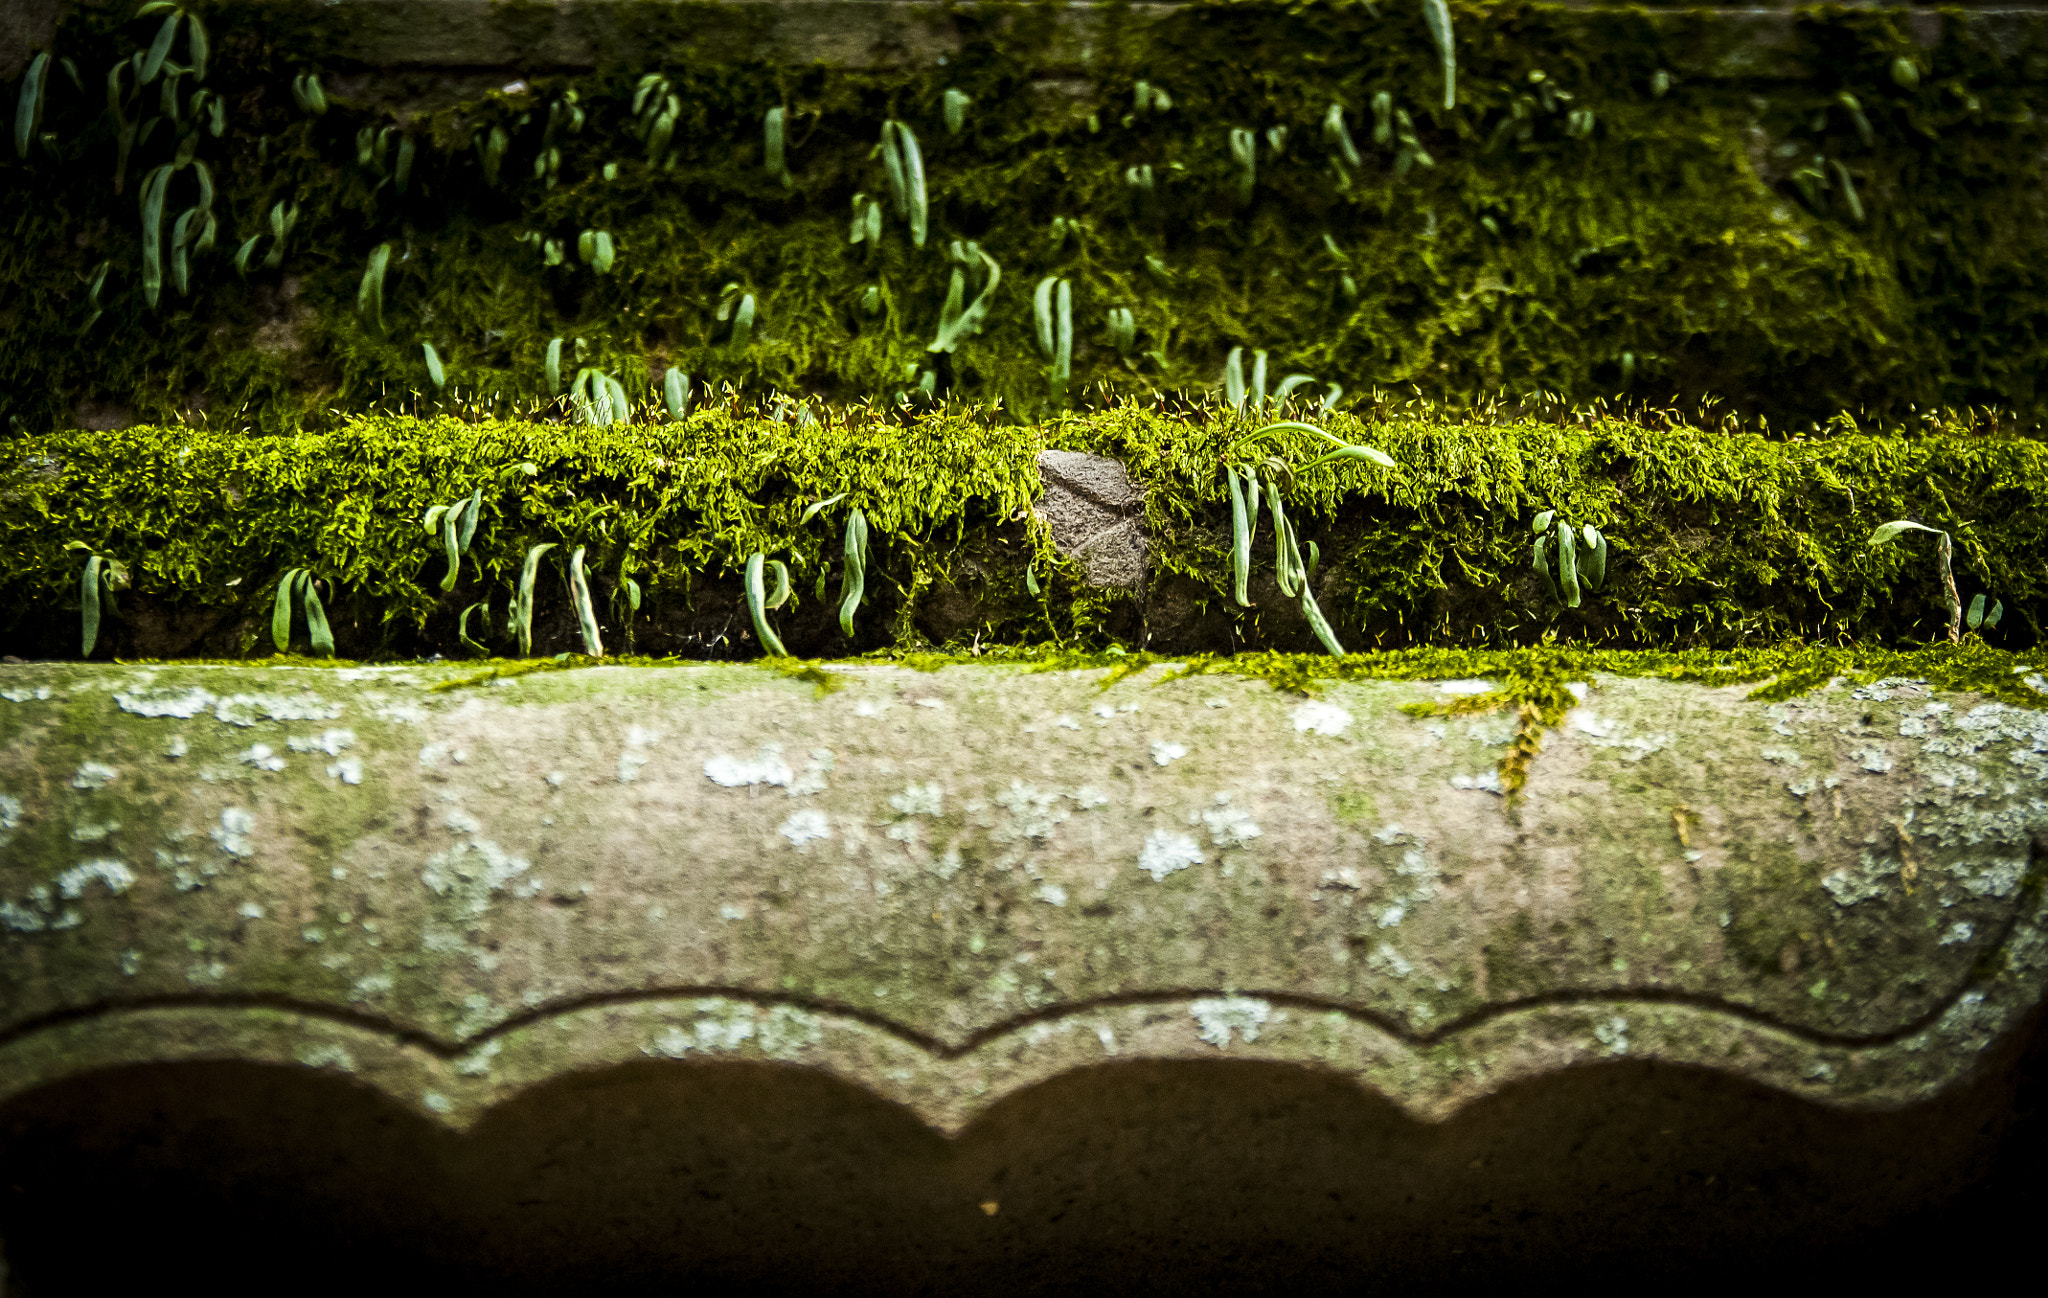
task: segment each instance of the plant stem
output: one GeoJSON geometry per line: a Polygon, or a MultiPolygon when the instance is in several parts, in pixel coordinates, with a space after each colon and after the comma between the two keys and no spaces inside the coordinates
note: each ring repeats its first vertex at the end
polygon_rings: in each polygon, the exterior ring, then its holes
{"type": "Polygon", "coordinates": [[[1952,572],[1952,541],[1949,533],[1944,531],[1940,534],[1938,548],[1939,564],[1949,610],[1949,637],[1952,643],[1960,643],[1961,619],[1962,608],[1952,572]]]}

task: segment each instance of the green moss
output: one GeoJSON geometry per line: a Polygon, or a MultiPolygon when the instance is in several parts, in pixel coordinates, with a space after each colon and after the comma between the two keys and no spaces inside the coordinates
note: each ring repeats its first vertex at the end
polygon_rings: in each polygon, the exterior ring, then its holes
{"type": "MultiPolygon", "coordinates": [[[[537,589],[536,648],[546,654],[581,646],[555,561],[582,545],[609,638],[655,656],[752,657],[736,576],[752,551],[785,557],[795,571],[796,600],[774,615],[786,644],[812,658],[867,650],[995,652],[1048,639],[1074,654],[1139,644],[1172,656],[1240,649],[1244,668],[1304,690],[1337,667],[1283,653],[1315,644],[1298,613],[1271,591],[1241,611],[1229,599],[1228,507],[1217,466],[1242,417],[1205,410],[1180,419],[1129,406],[1028,429],[1001,428],[983,413],[943,411],[906,422],[858,407],[805,429],[734,406],[696,412],[684,423],[613,428],[385,417],[271,439],[174,427],[15,440],[0,457],[0,628],[15,654],[74,654],[78,554],[67,541],[128,560],[134,580],[100,652],[140,656],[238,656],[268,648],[271,588],[288,567],[318,574],[342,654],[464,654],[456,633],[461,608],[488,605],[470,629],[501,650],[511,644],[504,617],[530,546],[556,542],[537,589]],[[1034,455],[1050,447],[1113,454],[1146,484],[1152,574],[1146,591],[1123,594],[1088,589],[1028,518],[1040,486],[1034,455]],[[813,593],[837,562],[838,530],[800,517],[808,504],[842,492],[870,518],[874,559],[854,641],[838,633],[835,601],[813,593]],[[446,559],[418,522],[426,507],[483,491],[482,519],[453,594],[438,590],[446,559]],[[1046,576],[1040,597],[1023,587],[1027,561],[1046,576]],[[636,614],[622,594],[628,576],[647,592],[636,614]]],[[[1411,652],[1414,673],[1458,673],[1454,651],[1558,649],[1560,655],[1503,659],[1541,673],[1503,688],[1554,713],[1578,647],[1691,652],[1675,670],[1742,675],[1761,652],[1784,689],[1805,689],[1838,669],[1827,644],[1895,643],[1944,634],[1946,615],[1933,562],[1909,542],[1873,550],[1864,544],[1876,523],[1909,515],[1955,532],[1962,598],[1985,591],[2006,603],[1996,645],[2027,648],[2048,614],[2048,446],[1959,423],[1906,438],[1845,433],[1790,441],[1645,424],[1595,412],[1477,420],[1418,405],[1369,422],[1336,416],[1331,431],[1387,450],[1400,469],[1328,465],[1297,476],[1289,508],[1304,539],[1319,542],[1318,598],[1348,645],[1411,652]],[[1615,546],[1610,585],[1575,611],[1551,603],[1526,565],[1527,519],[1550,506],[1602,527],[1615,546]]]]}
{"type": "MultiPolygon", "coordinates": [[[[965,39],[943,67],[795,67],[777,51],[774,16],[705,5],[615,5],[576,21],[602,68],[422,111],[395,108],[402,78],[351,78],[372,19],[350,9],[224,0],[209,6],[217,53],[209,81],[230,103],[226,135],[198,141],[219,186],[220,242],[196,261],[192,294],[142,305],[136,180],[176,148],[165,129],[137,150],[120,193],[99,82],[148,32],[116,11],[74,6],[57,43],[94,93],[53,88],[47,120],[60,156],[0,159],[0,184],[27,194],[0,245],[0,429],[31,433],[71,424],[82,407],[272,431],[333,424],[335,412],[431,408],[420,346],[431,341],[448,365],[450,408],[501,414],[547,402],[541,356],[558,335],[645,401],[671,364],[705,385],[888,401],[931,368],[944,388],[1028,419],[1060,406],[1033,338],[1029,288],[1049,274],[1073,281],[1076,349],[1068,397],[1213,387],[1231,346],[1269,349],[1272,371],[1468,403],[1494,393],[1723,398],[1785,426],[1860,408],[1889,419],[1944,405],[1988,404],[2040,421],[2048,231],[2026,219],[2041,181],[2040,50],[2008,48],[1955,16],[1940,47],[1919,53],[1899,12],[1825,10],[1791,19],[1782,49],[1712,18],[1515,3],[1458,5],[1459,107],[1442,110],[1433,52],[1414,5],[1230,3],[1077,18],[1046,5],[963,6],[945,18],[965,39]],[[872,147],[888,117],[918,132],[931,181],[932,238],[916,250],[893,213],[880,247],[846,241],[851,197],[887,189],[872,147]],[[928,353],[952,267],[953,240],[976,240],[1005,271],[989,327],[949,357],[928,353]],[[683,108],[668,162],[647,163],[630,104],[640,72],[667,76],[683,108]],[[1394,149],[1372,146],[1368,102],[1383,90],[1411,115],[1435,165],[1396,172],[1394,149]],[[301,210],[281,267],[237,277],[231,255],[281,200],[301,210]],[[359,131],[404,130],[419,147],[406,193],[357,156],[359,131]],[[1365,165],[1340,178],[1317,129],[1330,102],[1346,104],[1365,165]],[[353,309],[366,256],[383,242],[394,248],[381,330],[353,309]],[[727,283],[754,294],[763,316],[748,346],[734,348],[716,310],[727,283]],[[1257,192],[1239,207],[1225,135],[1234,126],[1260,132],[1257,192]],[[762,168],[762,113],[787,107],[793,189],[762,168]],[[1808,195],[1795,173],[1818,156],[1849,168],[1865,215],[1854,220],[1837,183],[1808,195]],[[289,77],[325,70],[334,107],[316,119],[293,108],[289,77]],[[573,252],[584,229],[611,231],[620,259],[596,276],[573,252]],[[974,96],[965,130],[946,134],[938,107],[948,87],[974,96]],[[1137,80],[1171,88],[1172,112],[1129,114],[1137,80]],[[1903,95],[1886,72],[1907,51],[1925,62],[1921,91],[1903,95]],[[573,92],[588,118],[580,131],[548,130],[549,108],[573,92]],[[510,141],[495,184],[486,183],[478,144],[499,128],[510,141]],[[1115,307],[1136,313],[1137,343],[1120,354],[1105,323],[1115,307]],[[91,326],[82,287],[102,260],[114,267],[91,326]],[[1760,76],[1805,69],[1805,80],[1748,83],[1730,75],[1750,55],[1760,76]],[[1152,166],[1158,197],[1140,204],[1124,173],[1152,166]],[[1867,146],[1836,98],[1847,91],[1873,129],[1867,146]],[[570,248],[564,265],[543,265],[548,238],[570,248]],[[1678,73],[1667,96],[1649,89],[1660,68],[1678,73]],[[1077,51],[1072,22],[1096,23],[1077,51]]],[[[550,62],[554,11],[505,8],[486,23],[492,46],[550,62]]],[[[174,181],[173,212],[197,195],[187,172],[174,181]]]]}

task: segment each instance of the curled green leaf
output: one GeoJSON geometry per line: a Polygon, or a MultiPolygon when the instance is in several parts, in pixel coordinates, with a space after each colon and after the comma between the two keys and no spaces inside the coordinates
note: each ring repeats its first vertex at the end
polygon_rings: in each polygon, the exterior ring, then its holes
{"type": "Polygon", "coordinates": [[[828,498],[815,502],[806,508],[800,518],[799,525],[807,524],[821,512],[832,505],[846,498],[848,493],[840,492],[828,498]]]}
{"type": "Polygon", "coordinates": [[[583,565],[585,547],[579,545],[572,553],[569,566],[569,579],[572,602],[578,617],[586,655],[593,658],[602,658],[604,654],[599,628],[583,565]]]}
{"type": "Polygon", "coordinates": [[[1569,608],[1579,608],[1582,600],[1581,585],[1578,577],[1577,540],[1575,529],[1567,525],[1559,527],[1556,534],[1558,550],[1558,585],[1562,593],[1564,605],[1569,608]]]}
{"type": "Polygon", "coordinates": [[[1888,543],[1909,530],[1914,530],[1944,535],[1941,529],[1934,528],[1909,520],[1896,520],[1882,525],[1875,530],[1867,541],[1867,546],[1875,546],[1888,543]]]}
{"type": "Polygon", "coordinates": [[[850,639],[854,636],[854,617],[864,595],[868,552],[868,524],[863,512],[855,508],[848,517],[843,548],[842,593],[839,612],[839,623],[843,633],[850,639]]]}
{"type": "Polygon", "coordinates": [[[1232,565],[1235,601],[1242,607],[1251,607],[1248,589],[1251,560],[1251,520],[1248,516],[1245,493],[1237,469],[1226,465],[1224,472],[1229,491],[1232,513],[1232,565]]]}
{"type": "Polygon", "coordinates": [[[522,658],[530,655],[532,618],[534,609],[534,592],[539,565],[545,552],[556,547],[554,542],[533,545],[526,554],[521,577],[512,612],[513,627],[517,641],[519,654],[522,658]]]}
{"type": "Polygon", "coordinates": [[[766,652],[774,656],[787,656],[787,650],[768,622],[765,583],[765,556],[758,551],[747,557],[744,581],[746,600],[758,641],[766,652]]]}
{"type": "Polygon", "coordinates": [[[392,250],[390,243],[382,243],[372,250],[359,286],[357,304],[358,314],[370,327],[379,332],[383,330],[384,297],[383,293],[384,281],[392,250]]]}
{"type": "Polygon", "coordinates": [[[663,382],[664,402],[671,420],[679,422],[687,415],[690,402],[690,385],[688,375],[672,367],[666,370],[663,382]]]}
{"type": "Polygon", "coordinates": [[[950,134],[958,134],[964,127],[967,110],[973,99],[965,93],[955,88],[949,88],[944,92],[942,113],[946,130],[950,134]]]}
{"type": "Polygon", "coordinates": [[[293,599],[296,585],[306,576],[305,569],[293,568],[287,570],[279,580],[274,597],[271,629],[276,652],[285,653],[289,651],[293,612],[293,599]]]}
{"type": "Polygon", "coordinates": [[[334,657],[335,643],[314,576],[308,571],[301,575],[299,590],[306,620],[313,657],[334,657]]]}
{"type": "Polygon", "coordinates": [[[463,646],[480,657],[488,657],[490,651],[486,646],[471,637],[467,629],[471,615],[479,609],[483,610],[483,624],[487,630],[490,622],[489,602],[471,603],[463,609],[458,619],[458,637],[463,646]]]}
{"type": "Polygon", "coordinates": [[[96,645],[102,617],[101,596],[103,559],[97,554],[88,557],[80,582],[82,643],[81,657],[89,659],[96,645]]]}
{"type": "Polygon", "coordinates": [[[14,127],[14,142],[17,156],[26,160],[42,114],[46,91],[47,75],[52,56],[45,50],[34,57],[21,84],[14,127]]]}

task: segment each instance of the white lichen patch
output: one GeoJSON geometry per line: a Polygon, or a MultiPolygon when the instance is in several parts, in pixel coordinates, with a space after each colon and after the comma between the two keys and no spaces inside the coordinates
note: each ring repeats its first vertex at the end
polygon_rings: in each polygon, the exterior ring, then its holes
{"type": "Polygon", "coordinates": [[[1938,945],[1945,946],[1959,945],[1971,941],[1974,936],[1974,927],[1970,922],[1958,920],[1952,923],[1938,940],[1938,945]]]}
{"type": "Polygon", "coordinates": [[[662,732],[646,729],[636,724],[628,727],[625,746],[617,761],[617,780],[621,783],[631,783],[637,781],[641,772],[652,759],[649,749],[660,742],[663,737],[662,732]]]}
{"type": "Polygon", "coordinates": [[[276,753],[268,744],[258,743],[237,754],[237,760],[240,764],[275,773],[283,771],[286,766],[286,758],[276,753]]]}
{"type": "Polygon", "coordinates": [[[318,721],[335,719],[342,715],[343,707],[310,691],[291,695],[255,694],[237,694],[220,699],[214,704],[213,712],[217,720],[240,727],[251,727],[262,721],[318,721]]]}
{"type": "Polygon", "coordinates": [[[1011,819],[995,826],[990,836],[995,843],[1008,844],[1026,840],[1042,841],[1050,837],[1058,825],[1066,821],[1071,813],[1062,803],[1065,797],[1057,790],[1042,790],[1014,779],[1008,788],[994,796],[992,803],[1010,813],[1011,819]]]}
{"type": "Polygon", "coordinates": [[[441,1092],[433,1090],[422,1091],[421,1106],[438,1115],[446,1115],[452,1112],[455,1106],[454,1101],[441,1092]]]}
{"type": "Polygon", "coordinates": [[[812,841],[829,838],[831,832],[829,822],[824,811],[813,808],[806,808],[791,813],[778,828],[777,832],[794,846],[800,848],[812,841]]]}
{"type": "Polygon", "coordinates": [[[2003,898],[2014,895],[2026,874],[2027,858],[2023,856],[2009,856],[1957,861],[1949,867],[1952,877],[1972,894],[1980,897],[2003,898]]]}
{"type": "Polygon", "coordinates": [[[1821,885],[1839,906],[1848,907],[1887,895],[1900,869],[1900,862],[1890,855],[1878,856],[1867,850],[1861,853],[1857,867],[1837,869],[1821,879],[1821,885]]]}
{"type": "Polygon", "coordinates": [[[0,793],[0,844],[4,844],[22,821],[23,811],[22,803],[12,795],[0,793]]]}
{"type": "Polygon", "coordinates": [[[492,1039],[455,1060],[455,1070],[459,1075],[471,1077],[488,1076],[493,1061],[503,1050],[502,1040],[492,1039]]]}
{"type": "Polygon", "coordinates": [[[363,773],[363,762],[355,756],[344,756],[327,765],[326,773],[329,778],[338,780],[344,784],[354,786],[361,785],[363,773]]]}
{"type": "Polygon", "coordinates": [[[15,703],[23,703],[31,701],[46,701],[53,697],[52,691],[47,685],[32,690],[26,687],[14,689],[0,690],[0,699],[15,703]]]}
{"type": "Polygon", "coordinates": [[[889,806],[901,816],[939,816],[942,812],[944,795],[941,785],[934,783],[908,785],[901,793],[889,797],[889,806]]]}
{"type": "Polygon", "coordinates": [[[1804,765],[1804,758],[1795,750],[1788,747],[1766,745],[1759,750],[1759,755],[1763,761],[1796,768],[1804,765]]]}
{"type": "Polygon", "coordinates": [[[253,832],[256,824],[254,814],[245,808],[230,806],[222,811],[219,824],[209,832],[217,846],[228,855],[239,858],[246,858],[253,854],[253,832]]]}
{"type": "Polygon", "coordinates": [[[1163,881],[1168,875],[1206,861],[1205,855],[1193,838],[1185,834],[1163,829],[1152,831],[1139,853],[1138,868],[1150,875],[1155,882],[1163,881]]]}
{"type": "Polygon", "coordinates": [[[1595,1024],[1592,1030],[1596,1041],[1610,1057],[1629,1054],[1630,1044],[1628,1035],[1630,1024],[1626,1016],[1616,1014],[1595,1024]]]}
{"type": "Polygon", "coordinates": [[[1676,737],[1668,733],[1639,733],[1619,719],[1604,718],[1583,707],[1571,709],[1567,715],[1565,728],[1570,732],[1583,736],[1591,746],[1619,750],[1623,761],[1637,762],[1672,745],[1676,737]]]}
{"type": "Polygon", "coordinates": [[[1482,679],[1458,679],[1439,682],[1437,687],[1439,692],[1463,696],[1475,696],[1493,691],[1496,687],[1493,681],[1482,679]]]}
{"type": "Polygon", "coordinates": [[[832,749],[821,747],[810,750],[805,766],[786,787],[790,797],[807,796],[825,792],[829,787],[829,776],[835,769],[836,757],[832,749]]]}
{"type": "Polygon", "coordinates": [[[787,788],[795,775],[780,755],[780,745],[768,744],[762,746],[757,757],[750,760],[743,760],[724,753],[716,754],[704,763],[703,774],[720,787],[735,788],[757,785],[767,785],[787,788]]]}
{"type": "MultiPolygon", "coordinates": [[[[421,873],[421,882],[438,896],[456,898],[469,916],[480,916],[488,909],[492,893],[505,889],[508,884],[531,869],[528,859],[510,853],[494,842],[479,835],[474,821],[465,817],[459,831],[469,835],[466,841],[429,857],[421,873]]],[[[457,814],[452,812],[449,818],[451,830],[457,828],[457,814]]]]}
{"type": "Polygon", "coordinates": [[[1273,1017],[1270,1002],[1253,997],[1228,996],[1196,1000],[1189,1005],[1190,1012],[1196,1023],[1200,1039],[1220,1049],[1230,1046],[1233,1030],[1246,1043],[1257,1041],[1261,1028],[1273,1017]]]}
{"type": "Polygon", "coordinates": [[[121,861],[109,858],[101,858],[81,863],[58,876],[57,883],[60,896],[67,900],[80,898],[88,886],[95,882],[103,884],[109,892],[118,895],[126,892],[135,882],[134,872],[121,861]]]}
{"type": "Polygon", "coordinates": [[[1092,785],[1085,785],[1078,788],[1069,796],[1079,809],[1085,811],[1098,809],[1108,804],[1110,798],[1104,791],[1092,785]]]}
{"type": "Polygon", "coordinates": [[[84,843],[98,842],[104,840],[120,830],[121,824],[116,821],[88,821],[77,822],[69,831],[69,836],[73,842],[84,843]]]}
{"type": "Polygon", "coordinates": [[[1322,700],[1310,700],[1295,707],[1290,715],[1293,728],[1299,733],[1315,734],[1330,737],[1341,737],[1353,720],[1352,714],[1341,706],[1322,700]]]}
{"type": "Polygon", "coordinates": [[[1382,941],[1377,943],[1367,958],[1368,967],[1378,972],[1398,978],[1406,978],[1414,972],[1414,966],[1390,943],[1382,941]]]}
{"type": "Polygon", "coordinates": [[[98,761],[88,761],[81,764],[74,773],[70,782],[72,788],[83,791],[94,791],[103,789],[120,776],[117,768],[98,761]]]}
{"type": "Polygon", "coordinates": [[[1482,791],[1499,796],[1505,796],[1505,789],[1496,771],[1488,770],[1475,775],[1457,774],[1449,777],[1448,782],[1453,789],[1482,791]]]}
{"type": "Polygon", "coordinates": [[[1247,809],[1233,805],[1231,792],[1222,792],[1215,795],[1215,806],[1201,812],[1201,819],[1208,830],[1213,844],[1220,848],[1242,847],[1263,835],[1263,831],[1247,809]]]}
{"type": "Polygon", "coordinates": [[[1069,897],[1066,889],[1057,884],[1047,882],[1039,885],[1034,894],[1035,899],[1059,907],[1064,907],[1069,897]]]}
{"type": "Polygon", "coordinates": [[[1892,758],[1882,749],[1874,747],[1853,752],[1851,756],[1863,770],[1877,774],[1889,773],[1894,765],[1892,758]]]}
{"type": "Polygon", "coordinates": [[[295,1053],[296,1060],[305,1067],[319,1069],[332,1069],[347,1073],[354,1073],[357,1064],[350,1051],[338,1044],[326,1043],[300,1047],[295,1053]]]}
{"type": "Polygon", "coordinates": [[[699,1017],[687,1025],[667,1025],[641,1046],[642,1053],[651,1057],[682,1059],[694,1054],[731,1054],[751,1042],[763,1053],[776,1058],[791,1057],[816,1044],[822,1037],[823,1022],[814,1014],[787,1006],[775,1006],[764,1012],[750,1003],[705,997],[691,1004],[699,1017]]]}
{"type": "Polygon", "coordinates": [[[189,719],[212,707],[218,700],[211,692],[198,687],[184,690],[118,691],[113,696],[116,705],[122,710],[135,715],[152,718],[171,717],[181,719],[189,719]]]}
{"type": "Polygon", "coordinates": [[[1188,749],[1184,744],[1168,741],[1154,741],[1150,747],[1151,759],[1156,766],[1164,767],[1187,755],[1188,749]]]}

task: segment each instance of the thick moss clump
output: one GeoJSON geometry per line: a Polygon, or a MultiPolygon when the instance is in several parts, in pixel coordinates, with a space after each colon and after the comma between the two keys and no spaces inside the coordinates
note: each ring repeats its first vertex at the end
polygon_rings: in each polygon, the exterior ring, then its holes
{"type": "MultiPolygon", "coordinates": [[[[152,656],[269,653],[273,588],[287,570],[307,567],[321,580],[342,655],[462,653],[459,616],[476,604],[468,630],[486,650],[508,652],[507,608],[531,546],[554,542],[536,587],[535,653],[579,649],[559,562],[581,546],[609,650],[705,657],[757,655],[737,575],[755,551],[790,563],[797,601],[772,616],[796,654],[1045,642],[1178,653],[1314,648],[1306,622],[1273,583],[1270,523],[1258,528],[1250,611],[1230,597],[1230,511],[1219,467],[1254,422],[1231,411],[1172,416],[1135,406],[1018,429],[983,413],[943,411],[907,420],[862,407],[803,423],[734,407],[699,411],[680,423],[592,426],[378,416],[279,438],[161,427],[19,439],[0,460],[0,632],[16,655],[74,656],[85,551],[124,560],[132,583],[97,652],[152,656]],[[1151,575],[1142,591],[1089,589],[1031,518],[1042,449],[1084,450],[1120,458],[1146,486],[1151,575]],[[842,525],[856,506],[869,517],[874,555],[852,640],[837,627],[842,525]],[[481,521],[450,593],[441,541],[421,528],[426,509],[481,493],[481,521]],[[809,505],[844,494],[818,518],[802,520],[809,505]],[[627,578],[645,594],[634,611],[627,578]]],[[[2048,611],[2048,445],[1947,424],[1915,436],[1833,435],[1791,440],[1583,413],[1472,419],[1417,406],[1366,421],[1338,415],[1329,430],[1392,455],[1394,471],[1346,459],[1297,474],[1286,498],[1295,525],[1322,557],[1311,576],[1318,599],[1348,649],[1508,647],[1556,643],[1667,650],[1814,643],[1898,644],[1944,637],[1948,614],[1928,536],[1870,549],[1874,527],[1904,517],[1953,533],[1960,597],[2003,601],[1993,645],[2032,646],[2048,611]],[[1529,522],[1543,509],[1601,529],[1612,542],[1611,581],[1576,609],[1561,608],[1529,566],[1529,522]]],[[[1283,457],[1304,464],[1322,442],[1294,432],[1283,457]]]]}
{"type": "MultiPolygon", "coordinates": [[[[363,14],[226,0],[210,6],[220,135],[188,72],[173,95],[121,81],[119,119],[106,110],[106,70],[149,41],[159,20],[79,6],[56,42],[80,83],[51,64],[40,143],[0,159],[0,187],[18,195],[0,251],[0,429],[16,434],[184,416],[279,432],[363,411],[463,406],[502,414],[556,399],[543,367],[549,340],[563,338],[568,374],[599,369],[644,401],[671,365],[706,385],[889,401],[922,385],[1041,419],[1103,388],[1127,394],[1214,387],[1232,348],[1264,353],[1269,376],[1314,375],[1310,393],[1395,388],[1460,403],[1486,393],[1724,397],[1785,427],[1860,407],[1881,415],[1975,403],[2042,418],[2048,226],[2037,220],[2048,51],[1955,14],[1934,50],[1915,45],[1901,11],[1811,11],[1773,31],[1696,16],[1505,3],[1455,6],[1459,96],[1452,110],[1417,5],[1230,3],[1096,17],[1081,49],[1058,8],[993,4],[944,14],[965,43],[942,67],[795,67],[775,55],[772,6],[619,5],[580,19],[601,71],[525,79],[457,102],[408,98],[405,79],[356,64],[363,14]],[[144,178],[188,147],[213,185],[213,242],[188,223],[183,291],[173,270],[176,220],[204,198],[197,165],[170,173],[160,232],[165,282],[156,308],[144,303],[144,178]],[[893,120],[919,141],[930,202],[921,244],[874,147],[893,120]],[[1032,292],[1048,276],[1070,281],[1074,354],[1064,385],[1040,345],[1032,292]],[[934,352],[954,275],[991,308],[979,333],[934,352]],[[359,309],[365,266],[388,247],[381,310],[359,309]],[[880,238],[850,242],[850,219],[880,202],[880,238]],[[782,111],[785,171],[768,165],[766,118],[782,111]],[[326,110],[315,115],[293,79],[320,74],[326,110]],[[944,106],[953,91],[970,99],[953,132],[944,106]],[[442,359],[445,388],[431,384],[425,346],[442,359]],[[271,212],[297,213],[280,246],[271,212]],[[118,169],[123,124],[141,132],[118,169]],[[599,231],[617,255],[600,273],[599,231]]],[[[553,30],[552,10],[532,14],[535,52],[553,30]]]]}

